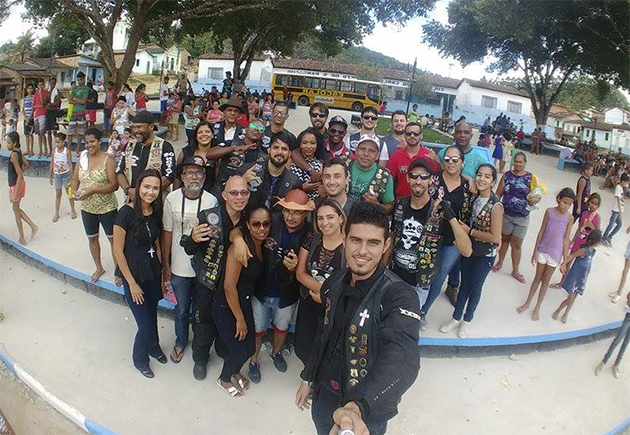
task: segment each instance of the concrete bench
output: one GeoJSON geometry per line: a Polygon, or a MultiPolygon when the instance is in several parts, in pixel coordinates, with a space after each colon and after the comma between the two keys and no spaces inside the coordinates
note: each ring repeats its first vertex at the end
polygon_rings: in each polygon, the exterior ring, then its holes
{"type": "Polygon", "coordinates": [[[569,159],[559,158],[557,162],[557,169],[563,172],[565,164],[572,164],[577,165],[579,169],[583,165],[577,160],[573,159],[569,159]]]}

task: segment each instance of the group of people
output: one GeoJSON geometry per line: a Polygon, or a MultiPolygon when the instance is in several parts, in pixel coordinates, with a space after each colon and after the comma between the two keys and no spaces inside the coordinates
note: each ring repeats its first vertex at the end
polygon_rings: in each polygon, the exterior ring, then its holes
{"type": "MultiPolygon", "coordinates": [[[[391,114],[392,135],[376,136],[377,108],[363,108],[360,131],[347,137],[348,123],[341,115],[330,118],[327,106],[318,102],[309,107],[310,126],[296,136],[284,128],[290,109],[284,101],[275,102],[268,127],[263,119],[250,117],[245,127],[237,122],[244,112],[243,101],[234,94],[219,106],[223,118],[214,122],[199,118],[191,133],[189,144],[176,156],[172,144],[154,135],[155,121],[149,112],[140,110],[131,119],[131,139],[118,157],[101,150],[101,131],[92,127],[85,132],[86,147],[73,169],[63,136],[57,135],[50,178],[59,191],[67,188],[69,173],[72,199],[81,201],[81,216],[96,269],[91,278],[95,283],[104,273],[99,242],[100,226],[109,240],[116,269],[115,275],[139,328],[133,344],[133,364],[146,378],[154,377],[149,361],[180,363],[188,346],[191,321],[193,377],[205,379],[212,346],[224,361],[217,385],[232,397],[243,396],[253,383],[262,382],[261,352],[263,337],[272,326],[273,337],[269,355],[276,370],[286,372],[285,350],[291,324],[296,325],[293,340],[296,355],[304,365],[295,405],[304,410],[312,397],[312,417],[320,435],[346,420],[377,435],[384,433],[403,393],[413,384],[419,370],[418,335],[427,325],[427,317],[445,282],[454,313],[438,329],[468,338],[488,273],[500,271],[508,248],[512,248],[512,276],[520,282],[526,282],[519,270],[521,247],[529,222],[529,215],[541,198],[537,177],[526,169],[526,154],[515,152],[512,165],[501,177],[483,150],[471,146],[472,128],[464,119],[454,125],[454,144],[436,153],[422,144],[423,125],[408,120],[404,110],[391,114]],[[160,346],[157,324],[157,304],[164,296],[175,303],[175,344],[168,358],[160,346]],[[123,189],[126,203],[119,209],[115,191],[123,189]]],[[[583,294],[597,244],[603,239],[595,216],[601,197],[591,191],[587,166],[576,190],[565,188],[557,195],[557,206],[546,210],[531,259],[537,270],[525,303],[517,309],[522,314],[539,293],[531,318],[537,321],[550,278],[559,265],[564,275],[561,285],[569,295],[553,314],[565,322],[578,294],[583,294]],[[569,236],[575,219],[580,222],[574,237],[569,236]]],[[[37,227],[18,206],[24,194],[23,159],[18,138],[8,143],[12,150],[9,183],[21,240],[25,244],[21,220],[25,220],[35,235],[37,227]]]]}

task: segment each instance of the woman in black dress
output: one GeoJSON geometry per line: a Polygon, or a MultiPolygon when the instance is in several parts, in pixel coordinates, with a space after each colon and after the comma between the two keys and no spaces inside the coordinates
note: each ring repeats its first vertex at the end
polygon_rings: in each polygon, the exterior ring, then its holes
{"type": "Polygon", "coordinates": [[[262,244],[269,234],[271,226],[271,218],[269,210],[263,206],[254,206],[245,212],[243,221],[245,225],[242,229],[243,238],[253,256],[245,267],[235,259],[233,245],[228,249],[225,273],[223,285],[223,291],[218,291],[213,304],[212,315],[218,332],[228,348],[228,353],[224,359],[223,367],[217,384],[232,397],[242,396],[250,385],[250,381],[239,373],[245,362],[255,353],[255,331],[251,297],[254,293],[257,283],[264,278],[264,265],[262,249],[262,244]]]}
{"type": "Polygon", "coordinates": [[[295,348],[296,354],[305,365],[308,360],[314,340],[322,302],[320,296],[320,292],[323,282],[335,271],[345,267],[345,261],[343,241],[346,217],[340,204],[336,201],[328,198],[321,203],[315,212],[314,232],[308,235],[300,249],[296,271],[296,278],[302,284],[295,330],[295,348]]]}
{"type": "Polygon", "coordinates": [[[155,242],[159,239],[162,226],[162,213],[161,176],[157,170],[146,170],[141,173],[136,186],[137,194],[132,204],[125,205],[119,210],[114,227],[114,255],[118,266],[117,277],[122,275],[125,299],[131,310],[138,326],[133,347],[133,364],[147,379],[155,376],[149,366],[149,356],[157,359],[160,363],[165,364],[167,359],[159,345],[157,322],[157,305],[162,296],[161,285],[161,275],[160,244],[155,242]]]}

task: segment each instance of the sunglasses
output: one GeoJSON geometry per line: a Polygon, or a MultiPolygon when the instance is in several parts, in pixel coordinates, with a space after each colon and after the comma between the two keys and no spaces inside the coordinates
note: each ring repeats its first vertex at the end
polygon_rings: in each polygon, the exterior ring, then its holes
{"type": "Polygon", "coordinates": [[[268,220],[264,220],[266,221],[251,221],[250,224],[254,229],[260,229],[261,227],[265,229],[269,229],[271,226],[271,222],[268,220]]]}
{"type": "Polygon", "coordinates": [[[346,132],[346,130],[342,130],[334,128],[329,128],[329,134],[345,134],[346,132]]]}
{"type": "Polygon", "coordinates": [[[417,137],[421,136],[421,132],[404,131],[406,132],[404,134],[408,137],[412,136],[417,137]]]}
{"type": "Polygon", "coordinates": [[[413,180],[415,180],[419,179],[423,181],[429,180],[431,177],[431,175],[427,173],[408,173],[409,178],[413,180]]]}
{"type": "Polygon", "coordinates": [[[444,157],[444,159],[443,159],[445,163],[457,163],[462,159],[459,157],[444,157]]]}
{"type": "Polygon", "coordinates": [[[250,195],[250,191],[248,190],[230,190],[232,191],[227,191],[228,195],[232,196],[233,197],[238,197],[239,195],[243,197],[249,196],[250,195]]]}
{"type": "Polygon", "coordinates": [[[249,125],[249,129],[256,130],[260,132],[264,132],[265,130],[265,126],[262,125],[257,123],[250,123],[249,125]]]}
{"type": "Polygon", "coordinates": [[[372,116],[364,115],[363,118],[364,120],[368,120],[377,121],[378,119],[378,117],[376,116],[372,116]]]}
{"type": "Polygon", "coordinates": [[[326,118],[326,115],[321,113],[313,113],[309,115],[313,118],[326,118]]]}

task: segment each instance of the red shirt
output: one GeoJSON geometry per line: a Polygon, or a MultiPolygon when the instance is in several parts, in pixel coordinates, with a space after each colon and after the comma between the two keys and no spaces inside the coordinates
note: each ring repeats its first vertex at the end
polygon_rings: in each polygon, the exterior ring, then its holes
{"type": "Polygon", "coordinates": [[[45,106],[49,103],[49,91],[45,90],[40,91],[42,92],[36,91],[33,97],[33,107],[40,106],[40,107],[34,109],[33,117],[36,117],[46,115],[46,110],[45,106]]]}
{"type": "Polygon", "coordinates": [[[406,148],[395,151],[388,161],[388,168],[392,175],[396,181],[395,195],[397,199],[402,197],[411,195],[411,189],[406,178],[407,169],[413,160],[420,158],[424,158],[425,161],[430,164],[431,168],[434,172],[438,171],[439,167],[437,163],[428,157],[430,151],[428,148],[421,145],[420,149],[416,155],[411,158],[406,148]]]}

